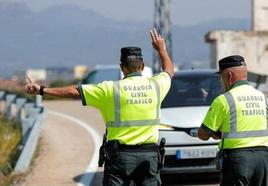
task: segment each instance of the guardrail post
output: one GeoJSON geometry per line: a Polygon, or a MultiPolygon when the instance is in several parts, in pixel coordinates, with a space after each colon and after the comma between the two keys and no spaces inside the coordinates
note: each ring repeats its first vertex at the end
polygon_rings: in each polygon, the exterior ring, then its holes
{"type": "MultiPolygon", "coordinates": [[[[5,92],[4,91],[0,91],[0,101],[3,100],[4,100],[5,96],[5,92]]],[[[4,109],[3,110],[3,106],[4,105],[0,104],[0,113],[3,113],[4,109]]]]}
{"type": "Polygon", "coordinates": [[[34,107],[34,103],[27,103],[24,105],[25,117],[29,117],[29,110],[34,107]]]}
{"type": "Polygon", "coordinates": [[[5,93],[4,91],[0,91],[0,100],[4,99],[5,93]]]}
{"type": "Polygon", "coordinates": [[[21,115],[22,111],[23,104],[24,105],[27,101],[27,99],[25,98],[17,98],[16,101],[16,121],[19,123],[23,122],[22,121],[21,115]]]}
{"type": "Polygon", "coordinates": [[[6,104],[4,114],[6,118],[10,119],[12,118],[12,114],[11,109],[12,104],[14,101],[16,97],[16,95],[14,94],[7,94],[6,97],[6,104]]]}
{"type": "Polygon", "coordinates": [[[43,97],[40,95],[36,95],[36,107],[43,107],[43,97]]]}

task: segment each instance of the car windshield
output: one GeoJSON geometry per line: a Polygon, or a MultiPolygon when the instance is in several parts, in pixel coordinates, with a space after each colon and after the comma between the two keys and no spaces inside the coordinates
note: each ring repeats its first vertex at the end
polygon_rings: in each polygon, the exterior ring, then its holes
{"type": "Polygon", "coordinates": [[[223,87],[219,75],[210,73],[212,74],[188,74],[175,76],[172,80],[171,87],[167,95],[163,101],[161,107],[163,108],[172,107],[195,106],[203,106],[210,105],[215,97],[216,98],[219,94],[223,93],[223,87]]]}
{"type": "Polygon", "coordinates": [[[120,69],[100,69],[90,72],[89,74],[86,78],[83,83],[88,83],[95,84],[100,83],[104,81],[115,81],[120,79],[120,69]]]}

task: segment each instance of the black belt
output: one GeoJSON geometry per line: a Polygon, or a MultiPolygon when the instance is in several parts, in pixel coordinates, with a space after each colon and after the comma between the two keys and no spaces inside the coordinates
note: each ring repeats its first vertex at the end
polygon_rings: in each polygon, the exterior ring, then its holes
{"type": "Polygon", "coordinates": [[[134,145],[130,145],[120,144],[119,146],[119,150],[146,150],[144,151],[148,150],[151,151],[156,150],[158,149],[158,145],[154,144],[148,144],[134,145]]]}
{"type": "Polygon", "coordinates": [[[254,150],[261,151],[267,151],[268,149],[268,147],[264,146],[257,146],[253,147],[247,147],[232,149],[223,149],[223,152],[227,154],[230,153],[240,151],[254,150]]]}

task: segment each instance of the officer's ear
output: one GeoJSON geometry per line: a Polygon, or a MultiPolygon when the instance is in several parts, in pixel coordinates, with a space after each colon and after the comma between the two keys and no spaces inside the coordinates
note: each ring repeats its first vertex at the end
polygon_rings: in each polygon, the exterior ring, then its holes
{"type": "Polygon", "coordinates": [[[228,70],[228,75],[227,73],[229,80],[232,76],[232,73],[229,71],[228,70]]]}
{"type": "Polygon", "coordinates": [[[145,70],[144,69],[144,65],[145,66],[143,62],[142,64],[141,71],[145,70]]]}
{"type": "Polygon", "coordinates": [[[230,85],[232,85],[234,80],[234,77],[231,71],[228,71],[227,77],[228,75],[228,81],[230,85]]]}
{"type": "Polygon", "coordinates": [[[122,73],[123,71],[124,76],[128,74],[128,71],[125,65],[121,63],[120,62],[120,66],[122,73]]]}
{"type": "Polygon", "coordinates": [[[126,68],[124,64],[120,63],[120,67],[122,72],[126,71],[126,68]]]}

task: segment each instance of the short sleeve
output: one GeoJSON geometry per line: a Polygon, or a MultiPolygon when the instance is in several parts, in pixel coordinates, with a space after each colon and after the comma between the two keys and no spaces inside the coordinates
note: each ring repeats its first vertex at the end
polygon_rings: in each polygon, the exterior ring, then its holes
{"type": "Polygon", "coordinates": [[[108,81],[104,81],[104,82],[97,84],[88,84],[78,85],[80,95],[83,105],[93,106],[94,107],[98,108],[102,108],[107,100],[110,94],[109,91],[109,83],[108,81]]]}
{"type": "Polygon", "coordinates": [[[162,72],[152,77],[152,79],[156,81],[159,87],[160,91],[160,95],[161,101],[164,99],[168,92],[170,88],[171,84],[171,79],[170,75],[166,72],[162,72]]]}
{"type": "Polygon", "coordinates": [[[228,111],[226,106],[223,101],[223,96],[219,96],[214,100],[207,113],[205,117],[201,126],[201,127],[209,133],[218,132],[221,127],[225,119],[228,115],[228,111]]]}

